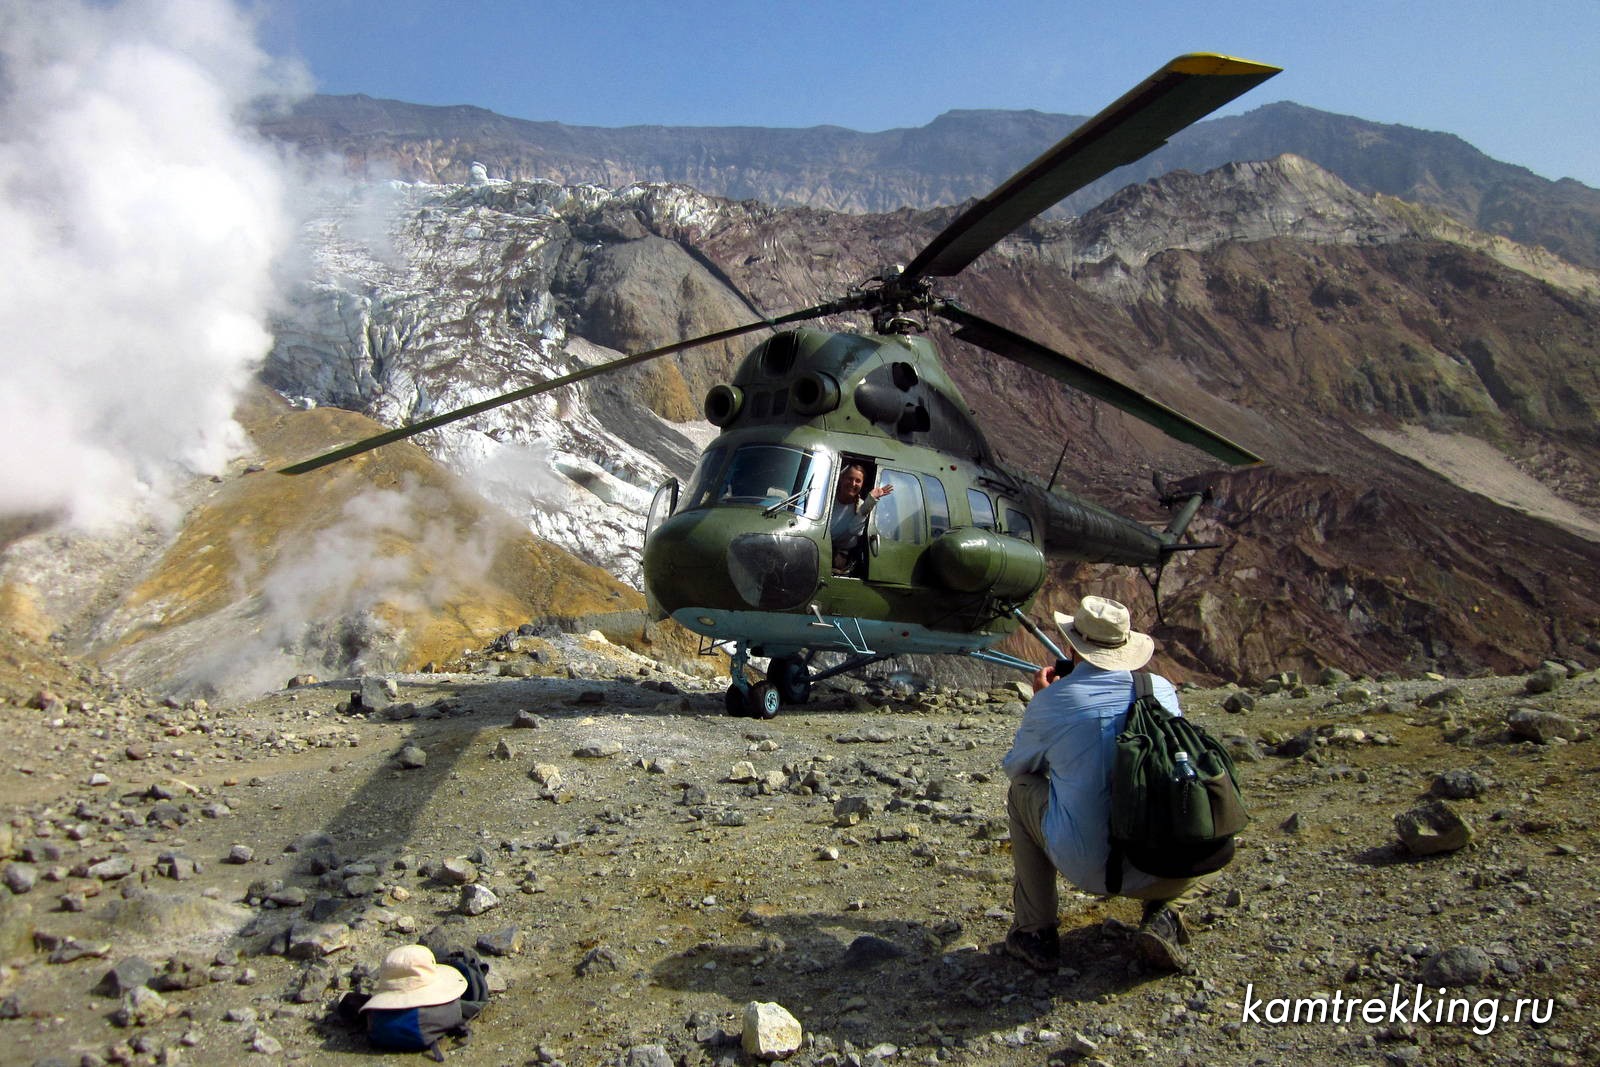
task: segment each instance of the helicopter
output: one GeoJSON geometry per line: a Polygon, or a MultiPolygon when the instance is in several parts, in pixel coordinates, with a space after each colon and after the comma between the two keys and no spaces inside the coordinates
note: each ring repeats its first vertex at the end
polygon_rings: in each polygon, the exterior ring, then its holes
{"type": "Polygon", "coordinates": [[[683,350],[773,329],[704,400],[704,415],[721,433],[707,445],[687,486],[671,478],[655,491],[644,527],[643,572],[647,603],[658,618],[670,617],[701,637],[701,652],[729,652],[728,714],[772,719],[783,705],[805,704],[815,683],[901,654],[957,654],[1032,673],[1037,665],[991,647],[1022,626],[1059,660],[1062,652],[1025,613],[1046,580],[1046,551],[1058,558],[1160,569],[1178,553],[1220,546],[1182,540],[1205,495],[1162,496],[1172,519],[1158,530],[1001,465],[924,330],[932,318],[950,323],[952,336],[1055,378],[1231,465],[1257,463],[1260,456],[1076,359],[976,315],[934,291],[933,279],[955,276],[1005,236],[1078,189],[1163,145],[1167,138],[1280,72],[1277,67],[1214,53],[1190,53],[1173,59],[951,221],[908,264],[887,267],[836,299],[608,361],[396,428],[281,470],[297,475],[499,406],[683,350]],[[837,542],[831,530],[840,508],[856,508],[836,486],[847,472],[873,499],[856,531],[837,542]],[[871,332],[837,332],[794,325],[846,313],[870,316],[871,332]],[[749,678],[751,657],[769,658],[764,681],[749,678]],[[816,669],[823,653],[841,654],[843,662],[816,669]]]}

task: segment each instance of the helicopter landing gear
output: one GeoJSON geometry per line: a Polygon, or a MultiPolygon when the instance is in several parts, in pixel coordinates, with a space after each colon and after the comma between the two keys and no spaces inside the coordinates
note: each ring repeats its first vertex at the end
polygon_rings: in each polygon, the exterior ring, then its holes
{"type": "Polygon", "coordinates": [[[809,666],[805,659],[799,656],[785,656],[772,659],[768,670],[767,679],[776,689],[783,704],[804,704],[809,698],[811,683],[811,674],[809,666]]]}
{"type": "Polygon", "coordinates": [[[748,645],[742,641],[737,643],[731,657],[730,668],[731,683],[725,694],[725,708],[729,716],[744,716],[763,719],[770,719],[776,716],[782,701],[779,691],[771,682],[762,682],[752,686],[748,680],[745,669],[749,659],[748,645]]]}
{"type": "Polygon", "coordinates": [[[742,691],[735,685],[730,685],[725,694],[725,707],[728,715],[736,717],[746,716],[761,719],[771,719],[776,717],[782,703],[779,692],[771,683],[761,682],[742,691]]]}

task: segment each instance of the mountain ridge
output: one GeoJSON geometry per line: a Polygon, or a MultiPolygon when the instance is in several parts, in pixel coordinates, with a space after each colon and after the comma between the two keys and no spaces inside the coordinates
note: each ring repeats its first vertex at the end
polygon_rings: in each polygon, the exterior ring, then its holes
{"type": "MultiPolygon", "coordinates": [[[[713,195],[869,214],[954,204],[983,194],[1079,125],[1084,117],[1032,110],[960,109],[944,112],[923,126],[864,132],[836,126],[787,128],[635,126],[594,127],[512,118],[469,105],[439,107],[361,96],[314,96],[286,114],[262,118],[261,132],[305,150],[334,155],[350,175],[443,183],[469,181],[474,161],[498,178],[618,187],[641,180],[686,184],[713,195]]],[[[1468,226],[1544,247],[1580,265],[1600,268],[1600,192],[1571,179],[1546,180],[1524,167],[1494,160],[1455,135],[1373,122],[1284,101],[1195,124],[1152,153],[1067,198],[1058,212],[1081,213],[1125,186],[1177,170],[1207,171],[1226,163],[1295,153],[1325,168],[1359,191],[1386,194],[1442,209],[1468,226]]]]}

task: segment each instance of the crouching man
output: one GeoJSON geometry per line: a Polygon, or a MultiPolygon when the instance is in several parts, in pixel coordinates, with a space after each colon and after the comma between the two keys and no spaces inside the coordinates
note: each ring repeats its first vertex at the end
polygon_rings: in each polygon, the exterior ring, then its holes
{"type": "MultiPolygon", "coordinates": [[[[1117,601],[1086,595],[1074,617],[1055,612],[1055,619],[1070,649],[1071,671],[1061,678],[1051,666],[1040,670],[1033,679],[1034,693],[1002,765],[1010,781],[1007,801],[1014,866],[1014,922],[1004,944],[1008,953],[1041,971],[1059,967],[1057,871],[1082,891],[1106,895],[1109,845],[1110,791],[1116,740],[1135,697],[1132,673],[1145,667],[1155,650],[1152,637],[1131,629],[1128,609],[1117,601]]],[[[1181,916],[1183,908],[1201,895],[1202,878],[1157,878],[1124,863],[1119,894],[1145,901],[1143,917],[1133,943],[1134,952],[1150,966],[1164,970],[1187,970],[1188,931],[1181,916]]],[[[1174,715],[1182,715],[1175,689],[1166,678],[1151,674],[1153,695],[1174,715]]]]}

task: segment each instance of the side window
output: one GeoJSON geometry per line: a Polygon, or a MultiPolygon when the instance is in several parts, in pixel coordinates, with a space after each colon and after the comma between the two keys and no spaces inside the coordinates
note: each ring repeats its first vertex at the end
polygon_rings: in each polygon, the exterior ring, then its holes
{"type": "Polygon", "coordinates": [[[950,523],[948,502],[945,490],[939,479],[931,475],[921,475],[920,479],[924,490],[930,537],[936,539],[949,529],[950,523]]]}
{"type": "Polygon", "coordinates": [[[972,516],[972,522],[974,526],[994,531],[996,527],[994,510],[990,500],[984,492],[976,489],[967,489],[967,495],[972,516]]]}
{"type": "Polygon", "coordinates": [[[887,470],[880,470],[877,486],[892,486],[892,492],[880,498],[873,512],[874,528],[885,539],[920,545],[923,540],[924,507],[921,485],[916,476],[903,472],[887,470]]]}
{"type": "Polygon", "coordinates": [[[1031,542],[1035,541],[1031,521],[1026,514],[1014,508],[1006,507],[1004,511],[1005,523],[1005,532],[1017,538],[1031,542]]]}

